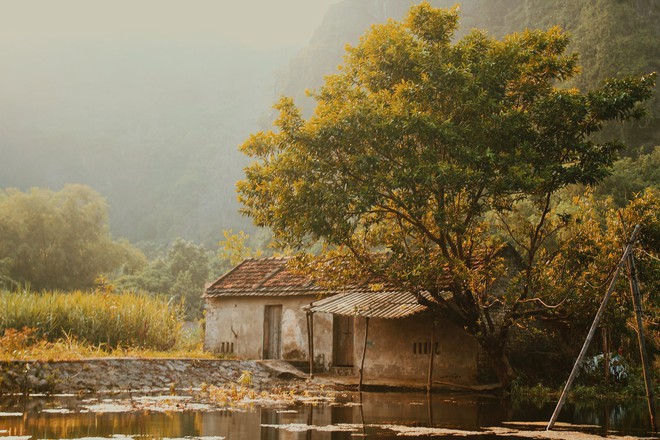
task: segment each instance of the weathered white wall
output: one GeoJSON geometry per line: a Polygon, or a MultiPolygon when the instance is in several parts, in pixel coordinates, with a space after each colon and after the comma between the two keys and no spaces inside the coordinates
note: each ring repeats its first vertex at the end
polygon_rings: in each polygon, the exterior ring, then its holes
{"type": "MultiPolygon", "coordinates": [[[[207,300],[205,350],[221,353],[223,341],[227,352],[233,342],[233,354],[241,359],[263,359],[263,334],[265,305],[282,305],[282,359],[308,359],[307,322],[302,307],[316,300],[314,295],[305,296],[273,297],[235,297],[211,298],[207,300]]],[[[431,318],[418,316],[404,319],[370,319],[365,366],[365,377],[404,378],[423,380],[427,378],[429,354],[412,349],[414,344],[431,342],[431,318]]],[[[445,320],[436,327],[435,340],[438,344],[438,354],[434,356],[434,380],[463,384],[475,384],[478,370],[477,359],[479,348],[475,340],[462,329],[445,320]]],[[[316,313],[314,317],[314,347],[315,363],[327,368],[332,359],[332,314],[316,313]]],[[[359,368],[363,350],[365,322],[364,318],[355,317],[354,354],[355,372],[359,368]]]]}
{"type": "MultiPolygon", "coordinates": [[[[307,322],[302,307],[318,299],[313,295],[306,296],[270,297],[227,297],[206,299],[206,322],[205,349],[214,352],[221,352],[225,343],[225,353],[229,350],[226,346],[233,343],[233,354],[243,359],[261,359],[263,354],[263,333],[265,305],[282,305],[282,344],[281,351],[283,359],[308,359],[307,322]]],[[[327,365],[332,353],[332,315],[316,314],[314,318],[314,344],[315,358],[327,365]]]]}
{"type": "MultiPolygon", "coordinates": [[[[431,342],[432,320],[427,317],[416,316],[402,319],[370,319],[364,370],[365,378],[369,377],[402,378],[426,380],[428,374],[429,354],[413,350],[413,344],[431,342]]],[[[460,384],[476,384],[478,343],[462,329],[447,321],[443,321],[436,326],[435,335],[439,353],[434,356],[433,379],[460,384]]],[[[358,316],[355,320],[355,345],[354,356],[356,373],[360,365],[364,345],[365,319],[358,316]]]]}

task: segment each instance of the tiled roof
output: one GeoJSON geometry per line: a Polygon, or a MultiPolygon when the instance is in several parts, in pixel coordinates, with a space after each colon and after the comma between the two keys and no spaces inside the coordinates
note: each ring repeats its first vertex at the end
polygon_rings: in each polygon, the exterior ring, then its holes
{"type": "Polygon", "coordinates": [[[426,307],[418,303],[414,295],[410,292],[393,289],[378,291],[363,289],[338,294],[315,302],[302,309],[313,312],[328,313],[347,316],[360,316],[374,318],[403,318],[425,311],[426,307]]]}
{"type": "Polygon", "coordinates": [[[213,283],[206,289],[205,297],[234,296],[291,296],[330,293],[315,285],[306,277],[288,270],[286,265],[289,258],[270,258],[254,259],[245,260],[213,283]]]}
{"type": "Polygon", "coordinates": [[[318,287],[306,277],[288,270],[286,266],[288,258],[265,258],[263,259],[247,259],[211,284],[206,290],[205,297],[265,296],[329,295],[328,297],[303,308],[314,312],[383,318],[400,318],[413,315],[427,309],[418,303],[412,293],[399,290],[392,286],[381,284],[379,288],[364,283],[360,285],[350,286],[340,291],[332,291],[318,287]]]}

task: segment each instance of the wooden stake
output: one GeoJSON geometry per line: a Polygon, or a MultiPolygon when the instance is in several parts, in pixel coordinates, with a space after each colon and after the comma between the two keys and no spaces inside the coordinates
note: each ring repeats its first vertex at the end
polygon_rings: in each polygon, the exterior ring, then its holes
{"type": "Polygon", "coordinates": [[[312,379],[314,378],[314,356],[313,333],[313,312],[307,311],[307,317],[308,342],[309,360],[309,378],[312,379]]]}
{"type": "Polygon", "coordinates": [[[564,405],[566,398],[586,354],[586,352],[593,338],[596,329],[601,319],[606,307],[608,301],[614,288],[622,266],[626,263],[628,256],[631,252],[641,225],[636,225],[634,230],[625,249],[613,275],[608,288],[594,319],[594,320],[571,372],[556,407],[548,424],[545,430],[551,430],[555,423],[563,405],[564,405]]]}
{"type": "Polygon", "coordinates": [[[637,328],[638,343],[642,362],[642,368],[645,384],[648,408],[652,430],[655,432],[657,428],[655,420],[655,407],[651,377],[651,370],[648,359],[643,328],[643,309],[641,293],[639,287],[639,283],[633,255],[631,253],[627,260],[630,287],[633,299],[637,328]]]}
{"type": "Polygon", "coordinates": [[[608,327],[604,327],[601,329],[603,350],[604,379],[606,384],[610,383],[610,357],[609,334],[608,327]]]}
{"type": "Polygon", "coordinates": [[[429,361],[428,377],[427,386],[427,392],[431,393],[432,389],[432,381],[433,365],[435,350],[435,331],[436,323],[434,319],[432,324],[431,343],[429,361]]]}
{"type": "Polygon", "coordinates": [[[433,428],[434,427],[433,414],[433,412],[432,393],[427,393],[428,409],[429,428],[433,428]]]}
{"type": "Polygon", "coordinates": [[[363,382],[363,376],[365,357],[366,357],[367,343],[369,323],[369,319],[367,316],[365,319],[365,334],[363,350],[360,369],[359,372],[359,385],[358,390],[360,391],[362,390],[363,382]]]}
{"type": "Polygon", "coordinates": [[[362,428],[362,431],[363,437],[367,438],[366,437],[366,427],[364,413],[363,396],[361,391],[359,394],[359,400],[360,416],[362,428]]]}

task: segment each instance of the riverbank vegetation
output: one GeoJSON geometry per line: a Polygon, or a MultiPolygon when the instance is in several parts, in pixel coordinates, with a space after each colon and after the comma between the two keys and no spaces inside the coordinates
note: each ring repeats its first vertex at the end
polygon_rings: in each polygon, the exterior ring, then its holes
{"type": "MultiPolygon", "coordinates": [[[[574,387],[572,387],[568,395],[568,400],[576,402],[596,402],[623,403],[642,400],[646,400],[646,392],[640,365],[629,364],[628,375],[625,380],[614,381],[605,379],[605,375],[602,371],[598,372],[600,377],[596,378],[592,375],[582,373],[574,387]]],[[[560,397],[563,387],[563,383],[555,383],[548,385],[541,382],[534,384],[528,383],[522,376],[514,381],[510,394],[513,399],[529,402],[533,402],[539,407],[548,402],[556,402],[560,397]]],[[[660,383],[656,380],[653,385],[653,391],[656,396],[660,393],[660,383]]],[[[654,368],[656,374],[660,373],[657,364],[654,368]]]]}
{"type": "Polygon", "coordinates": [[[122,347],[137,347],[167,350],[174,346],[181,319],[181,306],[144,294],[128,292],[108,294],[104,292],[90,292],[76,291],[67,293],[56,291],[38,293],[24,292],[0,292],[0,330],[30,328],[35,329],[34,337],[52,342],[64,338],[74,338],[96,346],[102,345],[111,349],[122,347]]]}
{"type": "Polygon", "coordinates": [[[131,292],[109,293],[98,291],[86,291],[62,292],[54,291],[38,293],[26,291],[18,292],[0,291],[0,360],[62,360],[112,356],[175,357],[211,357],[202,351],[203,329],[196,327],[189,329],[183,327],[183,311],[180,304],[170,302],[165,298],[131,292]]]}

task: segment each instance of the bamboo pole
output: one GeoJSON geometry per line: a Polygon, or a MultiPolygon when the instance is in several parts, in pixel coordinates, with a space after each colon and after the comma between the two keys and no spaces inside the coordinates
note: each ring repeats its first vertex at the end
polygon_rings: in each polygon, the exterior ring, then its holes
{"type": "Polygon", "coordinates": [[[631,253],[627,260],[630,287],[633,299],[636,321],[638,342],[642,364],[642,370],[644,378],[651,428],[655,432],[657,428],[655,418],[655,405],[651,377],[651,371],[648,359],[643,328],[643,307],[638,278],[633,255],[631,253]]]}
{"type": "Polygon", "coordinates": [[[561,395],[556,407],[546,428],[547,431],[552,429],[564,404],[570,389],[582,363],[587,350],[589,346],[604,312],[608,301],[614,288],[622,266],[626,263],[628,256],[632,250],[635,240],[641,226],[637,224],[632,234],[613,275],[605,295],[597,312],[593,322],[567,381],[561,395]]]}
{"type": "Polygon", "coordinates": [[[367,343],[369,324],[369,317],[365,317],[365,334],[363,350],[362,355],[361,364],[359,372],[359,385],[358,389],[360,392],[363,388],[363,377],[365,357],[366,357],[367,343]]]}

